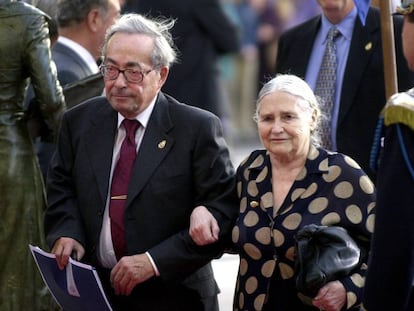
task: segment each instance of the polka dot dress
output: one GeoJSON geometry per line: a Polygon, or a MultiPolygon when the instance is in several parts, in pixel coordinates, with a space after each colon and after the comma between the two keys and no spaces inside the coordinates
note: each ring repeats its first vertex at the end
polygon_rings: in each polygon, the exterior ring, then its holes
{"type": "MultiPolygon", "coordinates": [[[[309,310],[311,299],[297,292],[294,286],[294,255],[295,235],[299,229],[308,224],[331,225],[344,227],[362,245],[369,249],[369,240],[373,230],[375,199],[375,188],[370,180],[354,160],[341,154],[333,153],[312,147],[304,167],[296,179],[275,217],[273,217],[273,201],[271,168],[270,159],[265,150],[254,151],[240,166],[237,173],[237,184],[240,201],[240,213],[232,233],[232,239],[236,250],[240,255],[240,264],[234,302],[234,310],[262,310],[270,307],[277,311],[288,310],[294,311],[309,310]],[[272,299],[269,294],[276,295],[278,299],[272,299]],[[268,306],[271,302],[275,306],[268,306]]],[[[347,292],[347,310],[360,304],[366,266],[364,262],[359,270],[341,281],[347,292]]]]}

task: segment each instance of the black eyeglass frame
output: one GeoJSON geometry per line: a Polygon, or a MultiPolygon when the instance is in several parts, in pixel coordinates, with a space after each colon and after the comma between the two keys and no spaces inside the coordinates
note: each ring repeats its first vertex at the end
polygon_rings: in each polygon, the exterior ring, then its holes
{"type": "Polygon", "coordinates": [[[105,79],[113,81],[114,80],[118,79],[120,73],[122,73],[127,82],[132,83],[140,83],[144,80],[145,76],[149,74],[151,72],[158,69],[155,66],[151,69],[146,71],[134,69],[132,68],[127,68],[122,70],[119,68],[115,66],[111,65],[107,65],[101,64],[99,67],[100,72],[104,78],[105,79]],[[116,75],[112,76],[108,76],[107,73],[107,68],[115,69],[116,71],[116,75]],[[137,79],[131,79],[130,73],[134,72],[139,73],[139,78],[137,79]]]}

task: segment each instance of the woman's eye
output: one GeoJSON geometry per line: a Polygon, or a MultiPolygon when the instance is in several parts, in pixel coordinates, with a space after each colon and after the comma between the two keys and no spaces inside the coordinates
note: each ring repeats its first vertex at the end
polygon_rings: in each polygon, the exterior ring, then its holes
{"type": "Polygon", "coordinates": [[[268,122],[273,120],[273,117],[269,116],[264,116],[259,119],[263,122],[268,122]]]}
{"type": "Polygon", "coordinates": [[[287,114],[283,116],[283,119],[287,120],[291,120],[296,118],[295,115],[291,114],[287,114]]]}

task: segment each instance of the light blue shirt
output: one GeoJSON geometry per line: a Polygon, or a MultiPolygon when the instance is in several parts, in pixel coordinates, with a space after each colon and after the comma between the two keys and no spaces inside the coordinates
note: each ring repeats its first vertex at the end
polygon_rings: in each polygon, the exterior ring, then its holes
{"type": "Polygon", "coordinates": [[[341,35],[335,40],[337,48],[337,74],[334,106],[332,110],[331,128],[332,128],[331,134],[332,150],[336,150],[336,138],[337,124],[342,87],[343,79],[351,42],[353,30],[357,16],[357,8],[355,7],[339,24],[333,25],[323,14],[322,17],[320,30],[316,36],[306,73],[305,79],[312,89],[315,89],[317,79],[323,56],[325,49],[327,34],[331,27],[336,26],[341,35]]]}

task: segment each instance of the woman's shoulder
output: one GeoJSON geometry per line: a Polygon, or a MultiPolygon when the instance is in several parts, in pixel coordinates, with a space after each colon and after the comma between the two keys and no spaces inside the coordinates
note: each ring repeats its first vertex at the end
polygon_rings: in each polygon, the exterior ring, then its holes
{"type": "Polygon", "coordinates": [[[267,151],[264,149],[258,149],[251,151],[251,152],[248,156],[243,159],[239,165],[239,170],[244,170],[247,168],[258,168],[264,166],[266,163],[266,159],[268,158],[267,151]]]}
{"type": "Polygon", "coordinates": [[[338,152],[333,152],[320,149],[320,153],[321,160],[319,164],[319,168],[323,171],[325,171],[326,176],[325,178],[329,180],[345,181],[346,180],[353,182],[363,179],[371,186],[372,182],[356,160],[349,156],[345,154],[338,152]]]}

